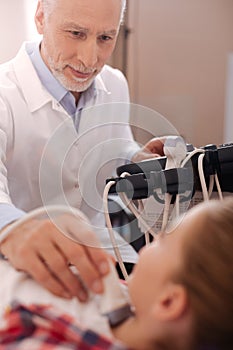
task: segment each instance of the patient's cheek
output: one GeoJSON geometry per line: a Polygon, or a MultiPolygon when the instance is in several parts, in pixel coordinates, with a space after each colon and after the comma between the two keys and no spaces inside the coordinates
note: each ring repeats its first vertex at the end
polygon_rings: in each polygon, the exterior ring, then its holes
{"type": "Polygon", "coordinates": [[[137,308],[140,304],[142,299],[143,299],[143,283],[139,273],[138,274],[137,267],[130,275],[128,280],[127,282],[129,295],[132,305],[137,308]]]}

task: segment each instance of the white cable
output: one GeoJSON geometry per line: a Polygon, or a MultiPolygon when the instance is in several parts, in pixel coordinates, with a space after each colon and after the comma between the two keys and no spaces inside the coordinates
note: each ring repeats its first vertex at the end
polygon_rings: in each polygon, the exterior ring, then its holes
{"type": "MultiPolygon", "coordinates": [[[[152,235],[154,239],[158,239],[158,234],[152,229],[142,217],[141,213],[133,203],[132,200],[129,200],[125,193],[119,193],[119,195],[123,202],[135,216],[140,223],[143,228],[144,226],[144,232],[145,236],[146,244],[149,244],[149,237],[148,232],[152,235]]],[[[169,216],[169,212],[172,196],[166,192],[165,196],[165,200],[163,216],[161,230],[164,231],[167,225],[169,216]]],[[[128,173],[123,173],[122,172],[121,177],[130,176],[130,174],[128,173]]]]}
{"type": "Polygon", "coordinates": [[[176,195],[175,204],[175,215],[177,219],[180,215],[180,203],[179,205],[180,199],[180,195],[178,194],[176,195]]]}
{"type": "MultiPolygon", "coordinates": [[[[182,166],[182,164],[187,157],[186,158],[187,150],[186,144],[181,136],[171,136],[165,141],[163,151],[164,149],[164,153],[167,158],[165,168],[165,170],[173,169],[178,168],[182,166]]],[[[169,211],[171,203],[172,197],[169,193],[165,193],[165,204],[162,225],[162,232],[165,232],[165,230],[169,220],[169,211]]],[[[180,209],[179,206],[180,197],[177,193],[174,208],[173,210],[175,211],[175,216],[179,216],[180,209]]]]}
{"type": "MultiPolygon", "coordinates": [[[[188,154],[183,160],[180,165],[180,168],[184,168],[185,166],[188,162],[194,155],[200,153],[198,154],[203,154],[206,152],[203,149],[195,148],[192,152],[188,153],[188,154]]],[[[179,217],[180,213],[180,203],[179,205],[180,200],[180,196],[178,193],[176,196],[174,210],[175,208],[175,216],[178,217],[179,217]]],[[[166,220],[164,219],[163,227],[166,227],[166,220]]],[[[211,188],[208,189],[211,191],[211,188]]]]}
{"type": "MultiPolygon", "coordinates": [[[[143,233],[147,234],[146,233],[146,232],[151,234],[155,239],[157,235],[147,223],[142,217],[141,211],[140,213],[137,208],[133,203],[132,200],[129,200],[125,193],[119,193],[119,195],[123,202],[135,216],[140,223],[144,228],[144,231],[147,231],[143,233]]],[[[147,236],[146,240],[148,241],[149,238],[147,236]]]]}
{"type": "Polygon", "coordinates": [[[141,214],[144,210],[144,206],[142,200],[141,199],[137,201],[138,203],[138,210],[141,214]]]}
{"type": "Polygon", "coordinates": [[[213,191],[215,179],[215,176],[214,175],[210,175],[209,183],[209,187],[208,191],[209,199],[211,196],[213,191]]]}
{"type": "MultiPolygon", "coordinates": [[[[197,148],[196,147],[193,151],[188,154],[182,162],[181,164],[181,168],[185,167],[185,166],[188,162],[194,155],[200,153],[198,154],[203,155],[203,159],[205,155],[205,150],[203,149],[197,148]]],[[[204,175],[203,171],[203,167],[202,166],[202,171],[203,175],[202,180],[203,186],[206,187],[205,178],[203,182],[203,179],[204,175]]],[[[209,190],[211,193],[211,188],[212,184],[210,184],[209,190]]],[[[209,198],[209,194],[207,194],[207,196],[205,191],[205,196],[209,198]]],[[[200,174],[199,172],[199,176],[200,178],[200,174]]],[[[199,160],[199,157],[198,158],[199,160]]]]}
{"type": "Polygon", "coordinates": [[[221,188],[219,181],[218,176],[216,173],[214,176],[217,189],[220,200],[223,200],[223,196],[221,188]]]}
{"type": "Polygon", "coordinates": [[[114,251],[116,257],[123,275],[124,279],[127,280],[128,278],[128,274],[125,267],[123,260],[121,256],[120,251],[117,244],[114,233],[110,218],[108,207],[108,196],[110,188],[114,185],[115,185],[115,181],[111,181],[106,184],[103,195],[103,202],[105,219],[109,234],[110,238],[114,251]]]}
{"type": "Polygon", "coordinates": [[[163,216],[161,231],[164,232],[165,232],[166,227],[168,223],[169,215],[169,211],[171,203],[172,196],[168,193],[166,193],[165,196],[165,202],[163,216]]]}
{"type": "MultiPolygon", "coordinates": [[[[143,203],[141,199],[139,199],[140,200],[137,200],[138,206],[138,210],[141,214],[144,210],[144,206],[143,203]]],[[[147,231],[144,232],[145,238],[145,244],[148,245],[150,244],[150,239],[149,232],[147,231]]]]}
{"type": "MultiPolygon", "coordinates": [[[[124,194],[126,193],[122,193],[120,194],[119,195],[123,202],[134,215],[137,219],[142,227],[144,227],[144,232],[146,245],[148,245],[150,243],[150,239],[149,234],[150,234],[155,238],[158,236],[142,217],[143,205],[142,200],[137,200],[139,210],[136,206],[135,206],[132,200],[128,200],[130,199],[124,194]]],[[[127,172],[123,172],[120,176],[121,178],[125,178],[127,176],[131,176],[131,174],[127,172]]]]}
{"type": "Polygon", "coordinates": [[[182,167],[184,167],[187,163],[195,154],[200,153],[204,153],[206,152],[202,149],[199,149],[197,148],[195,149],[186,156],[186,158],[182,161],[181,166],[182,167]]]}
{"type": "Polygon", "coordinates": [[[203,167],[203,163],[205,155],[206,154],[200,154],[198,158],[198,171],[201,185],[202,189],[203,197],[204,201],[209,201],[209,196],[206,184],[204,173],[203,167]]]}
{"type": "Polygon", "coordinates": [[[213,192],[214,184],[215,183],[217,188],[218,196],[219,194],[219,199],[222,200],[223,198],[223,196],[221,188],[218,177],[217,173],[214,175],[210,175],[210,180],[208,192],[209,198],[210,198],[213,192]]]}
{"type": "MultiPolygon", "coordinates": [[[[116,241],[109,213],[108,206],[108,199],[109,191],[112,186],[116,184],[116,182],[114,181],[109,181],[105,187],[103,195],[103,202],[105,219],[110,238],[114,251],[116,258],[118,262],[124,278],[126,281],[128,278],[128,274],[127,272],[116,241]]],[[[135,216],[137,219],[142,221],[144,226],[148,226],[149,227],[145,221],[140,218],[141,214],[133,204],[134,203],[127,203],[128,198],[124,193],[120,193],[119,195],[123,202],[131,211],[135,216]]],[[[129,175],[128,173],[125,173],[121,174],[121,178],[122,177],[129,175]]]]}
{"type": "Polygon", "coordinates": [[[223,196],[221,188],[217,174],[213,175],[210,176],[209,188],[207,191],[207,188],[204,175],[203,166],[203,161],[205,154],[205,150],[201,149],[196,149],[190,153],[189,154],[184,160],[181,165],[183,168],[186,164],[195,154],[199,153],[203,154],[202,155],[201,159],[199,155],[198,160],[198,168],[199,176],[201,184],[204,200],[209,200],[212,194],[214,186],[215,181],[219,197],[222,201],[223,197],[223,196]]]}

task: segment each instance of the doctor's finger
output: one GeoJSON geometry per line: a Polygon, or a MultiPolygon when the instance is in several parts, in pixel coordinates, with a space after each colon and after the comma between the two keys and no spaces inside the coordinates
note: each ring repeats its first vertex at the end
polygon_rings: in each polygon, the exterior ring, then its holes
{"type": "MultiPolygon", "coordinates": [[[[63,244],[59,246],[66,258],[71,264],[75,266],[79,273],[80,277],[84,283],[87,287],[89,289],[96,293],[102,293],[103,289],[102,276],[109,272],[108,258],[107,253],[103,252],[101,248],[87,247],[83,244],[78,244],[70,240],[66,240],[68,241],[63,241],[63,244]],[[95,257],[93,260],[92,255],[95,257]],[[90,250],[92,253],[90,255],[90,250]]],[[[57,244],[61,244],[61,242],[57,242],[57,244]]]]}
{"type": "Polygon", "coordinates": [[[66,228],[69,232],[69,234],[58,235],[54,236],[55,241],[58,246],[64,251],[67,258],[70,262],[74,263],[74,261],[78,263],[77,259],[84,258],[82,259],[87,262],[87,267],[90,263],[94,269],[98,274],[102,276],[106,275],[109,271],[109,266],[108,262],[109,258],[109,254],[102,248],[95,232],[91,228],[90,223],[83,222],[79,222],[79,226],[73,226],[71,220],[66,228]],[[80,254],[77,254],[78,250],[80,254]]]}
{"type": "Polygon", "coordinates": [[[78,275],[71,271],[69,266],[69,262],[65,256],[65,253],[56,245],[50,242],[49,243],[40,254],[41,259],[44,264],[48,269],[54,278],[64,287],[67,292],[67,296],[74,297],[78,297],[82,301],[86,300],[87,294],[83,285],[78,277],[78,275]]]}
{"type": "Polygon", "coordinates": [[[27,257],[25,257],[20,265],[20,267],[15,267],[26,272],[27,273],[36,281],[42,286],[54,294],[65,298],[69,298],[70,296],[69,292],[67,291],[65,287],[54,275],[48,268],[39,255],[33,250],[31,252],[27,254],[27,257]]]}

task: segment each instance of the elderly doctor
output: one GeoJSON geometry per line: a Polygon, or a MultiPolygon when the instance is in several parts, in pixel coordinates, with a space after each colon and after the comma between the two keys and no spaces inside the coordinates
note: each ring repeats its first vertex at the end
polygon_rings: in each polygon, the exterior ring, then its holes
{"type": "MultiPolygon", "coordinates": [[[[67,204],[80,210],[79,223],[75,229],[92,234],[94,230],[106,239],[101,229],[104,225],[100,202],[105,179],[111,175],[116,166],[130,158],[135,161],[162,153],[162,141],[153,138],[141,149],[134,143],[128,123],[127,105],[129,101],[127,83],[122,73],[105,65],[114,48],[125,7],[125,0],[39,0],[35,17],[37,29],[42,38],[40,43],[24,43],[16,57],[1,66],[0,73],[0,226],[1,230],[34,209],[49,204],[67,204]],[[93,226],[88,225],[89,219],[93,226]]],[[[105,250],[79,244],[62,235],[52,221],[46,219],[41,221],[33,220],[12,231],[1,244],[0,251],[16,269],[24,271],[46,288],[55,294],[67,298],[78,296],[81,301],[86,299],[85,289],[69,268],[69,264],[75,265],[89,289],[97,293],[103,293],[102,277],[110,271],[107,263],[108,255],[105,250]]],[[[135,263],[137,256],[128,244],[123,251],[123,260],[135,263]]],[[[103,247],[109,248],[109,244],[104,242],[103,247]]]]}

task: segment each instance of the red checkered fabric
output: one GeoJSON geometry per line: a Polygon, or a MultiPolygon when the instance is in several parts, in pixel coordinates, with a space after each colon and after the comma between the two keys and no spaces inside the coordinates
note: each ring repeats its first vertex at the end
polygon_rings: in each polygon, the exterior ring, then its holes
{"type": "Polygon", "coordinates": [[[4,319],[0,320],[0,350],[11,350],[15,348],[25,350],[68,350],[70,349],[75,350],[79,349],[84,350],[127,350],[124,346],[119,343],[112,342],[108,339],[88,329],[82,329],[75,319],[68,315],[47,306],[32,305],[28,307],[14,302],[4,315],[4,319]]]}

